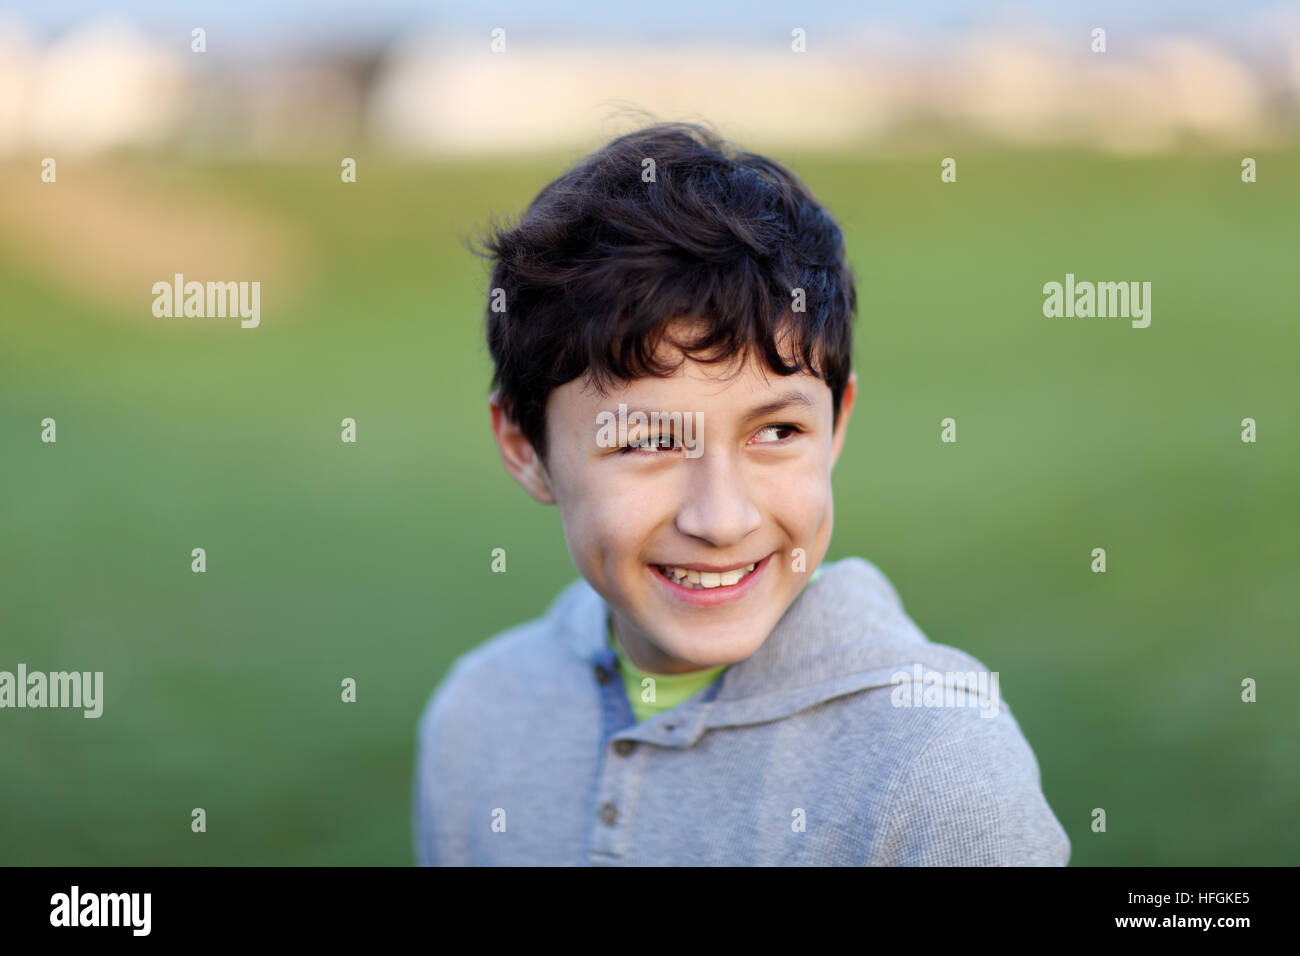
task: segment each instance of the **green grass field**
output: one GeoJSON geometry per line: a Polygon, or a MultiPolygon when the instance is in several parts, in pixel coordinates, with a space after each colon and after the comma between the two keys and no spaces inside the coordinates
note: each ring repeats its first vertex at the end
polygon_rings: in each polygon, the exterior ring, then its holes
{"type": "MultiPolygon", "coordinates": [[[[460,243],[492,214],[516,213],[563,165],[552,157],[507,163],[391,164],[366,160],[356,185],[339,184],[337,166],[193,166],[181,160],[118,160],[114,175],[190,191],[295,224],[309,237],[306,282],[293,300],[277,299],[276,273],[234,277],[263,281],[261,327],[152,318],[147,283],[130,309],[86,293],[72,260],[61,278],[36,269],[12,236],[0,270],[0,670],[104,670],[104,717],[86,721],[77,710],[0,710],[0,864],[409,864],[409,795],[416,715],[454,655],[539,612],[575,574],[554,511],[535,504],[502,470],[488,427],[484,268],[460,243]],[[509,574],[488,572],[493,547],[508,549],[509,574]],[[357,419],[358,444],[339,442],[341,418],[357,419]],[[341,678],[357,679],[358,703],[340,703],[341,678]],[[57,419],[58,443],[41,444],[40,421],[57,419]],[[207,834],[190,832],[193,807],[207,810],[207,834]],[[207,549],[207,573],[190,572],[193,547],[207,549]]],[[[1296,606],[1300,590],[1299,155],[1259,155],[1260,182],[1241,184],[1238,155],[1143,160],[987,153],[961,157],[957,184],[940,184],[938,159],[784,156],[843,223],[859,285],[857,410],[835,476],[837,524],[829,558],[858,554],[879,564],[929,638],[967,650],[1001,673],[1001,691],[1039,757],[1046,796],[1073,841],[1072,865],[1299,863],[1300,717],[1296,606]],[[1043,317],[1041,286],[1070,272],[1082,279],[1152,281],[1152,323],[1043,317]],[[958,443],[939,442],[941,418],[958,420],[958,443]],[[1089,572],[1093,547],[1107,549],[1107,574],[1089,572]],[[1244,677],[1258,681],[1258,703],[1239,701],[1244,677]],[[1258,420],[1258,443],[1239,440],[1246,416],[1258,420]],[[1089,830],[1096,807],[1107,810],[1107,833],[1089,830]]]]}

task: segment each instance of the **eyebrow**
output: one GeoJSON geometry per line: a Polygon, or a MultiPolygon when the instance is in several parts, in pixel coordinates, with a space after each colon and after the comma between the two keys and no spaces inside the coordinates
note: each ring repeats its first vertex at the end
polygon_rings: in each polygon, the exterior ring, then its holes
{"type": "MultiPolygon", "coordinates": [[[[766,416],[790,407],[816,408],[815,402],[803,392],[796,389],[782,394],[770,401],[755,407],[745,414],[744,419],[746,421],[766,416]]],[[[646,416],[648,422],[652,413],[646,409],[629,407],[626,414],[630,417],[634,413],[640,413],[646,416]]],[[[658,414],[662,416],[667,412],[659,410],[658,414]]]]}
{"type": "Polygon", "coordinates": [[[747,419],[763,417],[792,406],[811,408],[815,407],[814,401],[801,391],[797,390],[787,392],[773,400],[756,407],[748,413],[747,419]]]}

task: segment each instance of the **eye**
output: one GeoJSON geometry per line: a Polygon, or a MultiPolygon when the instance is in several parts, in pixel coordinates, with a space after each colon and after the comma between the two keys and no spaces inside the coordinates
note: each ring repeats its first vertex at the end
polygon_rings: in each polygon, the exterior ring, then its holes
{"type": "Polygon", "coordinates": [[[631,440],[625,445],[620,448],[620,454],[643,452],[649,454],[656,454],[661,451],[675,451],[682,447],[677,441],[676,436],[669,431],[646,439],[644,445],[640,444],[640,440],[631,440]]]}
{"type": "Polygon", "coordinates": [[[764,440],[759,437],[768,434],[774,434],[782,429],[797,434],[803,432],[803,429],[798,426],[791,424],[775,424],[766,426],[759,430],[755,437],[757,444],[767,444],[778,443],[784,439],[780,437],[764,440]]]}

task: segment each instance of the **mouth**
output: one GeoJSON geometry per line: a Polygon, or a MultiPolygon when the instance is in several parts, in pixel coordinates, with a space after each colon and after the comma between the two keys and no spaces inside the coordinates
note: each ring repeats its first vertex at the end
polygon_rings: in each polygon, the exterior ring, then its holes
{"type": "Polygon", "coordinates": [[[717,588],[734,586],[754,572],[758,562],[753,562],[747,565],[720,571],[703,571],[682,566],[662,565],[655,566],[661,575],[671,582],[692,590],[709,590],[717,588]]]}
{"type": "Polygon", "coordinates": [[[759,561],[731,567],[703,566],[650,565],[655,575],[670,591],[675,597],[697,606],[709,606],[737,599],[750,591],[769,563],[772,555],[770,554],[759,561]]]}

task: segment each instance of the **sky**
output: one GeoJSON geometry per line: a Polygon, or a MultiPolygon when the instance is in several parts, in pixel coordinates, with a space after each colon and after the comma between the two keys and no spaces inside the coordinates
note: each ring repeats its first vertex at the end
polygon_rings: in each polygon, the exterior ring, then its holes
{"type": "Polygon", "coordinates": [[[97,0],[5,0],[0,15],[15,14],[40,36],[53,36],[88,20],[115,13],[152,32],[185,31],[194,26],[237,33],[248,42],[292,45],[296,42],[377,40],[416,29],[489,29],[495,25],[539,32],[670,39],[721,34],[729,39],[756,37],[776,31],[786,35],[794,24],[812,31],[836,31],[865,21],[913,32],[961,32],[975,26],[1028,20],[1063,29],[1105,26],[1108,30],[1173,31],[1227,35],[1298,4],[1279,0],[1115,0],[1012,2],[965,0],[799,0],[795,3],[772,0],[656,0],[652,3],[611,3],[606,0],[342,0],[227,0],[179,3],[174,0],[137,0],[113,4],[97,0]]]}

